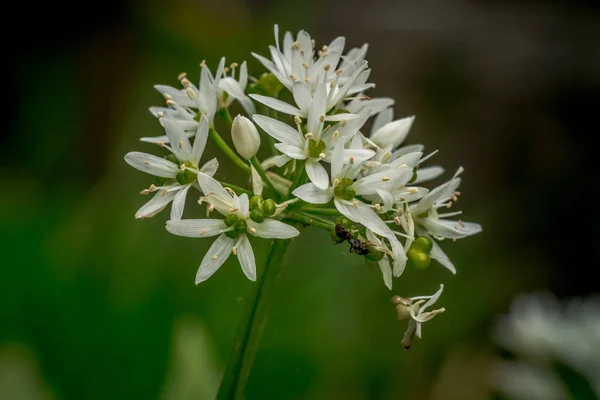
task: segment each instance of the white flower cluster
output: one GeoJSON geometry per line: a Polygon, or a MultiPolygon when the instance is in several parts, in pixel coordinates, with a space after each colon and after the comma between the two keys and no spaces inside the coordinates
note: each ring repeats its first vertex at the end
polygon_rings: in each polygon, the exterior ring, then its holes
{"type": "MultiPolygon", "coordinates": [[[[368,80],[371,72],[365,59],[367,44],[344,53],[345,39],[341,36],[319,49],[308,33],[302,30],[295,36],[286,31],[281,44],[279,32],[275,25],[275,46],[269,46],[270,58],[253,54],[268,71],[256,78],[249,76],[246,63],[226,65],[222,58],[214,75],[202,61],[200,80],[196,87],[183,73],[179,77],[181,88],[159,85],[155,88],[166,98],[166,106],[149,109],[164,128],[167,135],[141,138],[167,150],[168,154],[160,156],[136,152],[128,153],[124,159],[133,167],[157,177],[158,181],[141,194],[157,193],[136,214],[137,218],[153,217],[172,202],[168,231],[176,235],[191,237],[218,237],[205,256],[198,270],[196,284],[206,280],[223,264],[230,254],[236,255],[246,276],[256,280],[256,265],[248,235],[270,239],[288,239],[299,235],[298,227],[309,225],[329,230],[338,241],[348,241],[351,251],[379,264],[386,287],[392,289],[392,279],[402,274],[409,259],[417,268],[426,268],[433,259],[455,274],[455,267],[436,242],[445,239],[456,240],[482,231],[478,224],[448,219],[461,212],[440,213],[440,209],[449,208],[458,200],[461,168],[446,182],[431,190],[420,185],[443,175],[442,167],[422,165],[436,152],[425,155],[423,144],[403,145],[415,117],[394,119],[393,98],[369,98],[364,92],[374,87],[368,80]],[[250,188],[214,180],[219,164],[215,158],[200,165],[209,136],[229,160],[250,176],[250,188]],[[216,210],[224,218],[182,219],[186,197],[192,188],[201,192],[200,203],[206,203],[209,212],[216,210]],[[228,124],[235,152],[217,132],[217,123],[228,124]],[[235,100],[245,113],[232,120],[229,110],[235,100]],[[270,148],[271,156],[261,161],[257,155],[262,144],[270,148]],[[262,141],[257,126],[271,138],[262,141]],[[371,118],[370,132],[365,128],[371,118]]],[[[429,318],[418,318],[418,305],[406,299],[419,325],[429,318]]]]}
{"type": "Polygon", "coordinates": [[[508,315],[504,316],[498,324],[494,333],[496,342],[513,354],[517,360],[498,362],[492,370],[492,385],[509,398],[535,400],[540,399],[600,398],[600,298],[572,299],[568,301],[560,301],[548,293],[523,295],[515,300],[508,315]],[[557,373],[557,366],[573,371],[570,377],[557,373]],[[578,380],[572,379],[574,373],[578,380]]]}

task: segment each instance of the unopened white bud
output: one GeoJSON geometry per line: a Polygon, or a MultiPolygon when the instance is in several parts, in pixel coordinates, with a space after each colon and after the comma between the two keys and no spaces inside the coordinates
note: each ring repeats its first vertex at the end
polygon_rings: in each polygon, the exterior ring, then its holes
{"type": "Polygon", "coordinates": [[[412,116],[390,122],[384,125],[375,132],[372,135],[370,139],[376,144],[381,147],[385,147],[391,144],[395,148],[399,146],[406,138],[412,125],[414,120],[414,116],[412,116]]]}
{"type": "Polygon", "coordinates": [[[260,136],[254,124],[247,118],[238,114],[233,121],[231,131],[233,143],[236,150],[242,157],[248,160],[252,158],[257,153],[260,146],[260,136]]]}

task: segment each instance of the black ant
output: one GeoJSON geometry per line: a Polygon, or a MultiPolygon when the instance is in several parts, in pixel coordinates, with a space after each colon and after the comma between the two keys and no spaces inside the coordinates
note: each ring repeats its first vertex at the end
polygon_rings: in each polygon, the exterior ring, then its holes
{"type": "Polygon", "coordinates": [[[365,255],[369,254],[368,243],[360,240],[353,237],[352,233],[344,228],[344,226],[340,223],[336,223],[335,230],[336,236],[340,239],[335,243],[338,244],[346,240],[350,243],[350,252],[355,253],[359,255],[365,255]]]}

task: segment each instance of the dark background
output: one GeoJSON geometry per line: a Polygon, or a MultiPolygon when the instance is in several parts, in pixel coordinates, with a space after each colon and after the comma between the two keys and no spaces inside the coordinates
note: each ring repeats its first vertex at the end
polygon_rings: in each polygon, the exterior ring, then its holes
{"type": "MultiPolygon", "coordinates": [[[[0,159],[2,189],[0,241],[4,256],[0,286],[0,399],[213,398],[251,284],[231,260],[211,279],[197,288],[192,281],[208,242],[173,237],[164,230],[165,213],[149,220],[135,221],[133,215],[145,199],[137,194],[150,180],[123,162],[125,152],[154,150],[136,139],[162,133],[146,108],[163,103],[153,84],[177,85],[176,76],[184,70],[195,81],[203,58],[213,70],[223,54],[229,62],[248,60],[252,76],[264,72],[249,52],[267,55],[274,22],[283,30],[307,29],[320,46],[339,36],[347,37],[347,48],[369,43],[368,59],[377,88],[370,95],[395,97],[395,116],[417,115],[409,140],[441,151],[434,159],[451,174],[460,164],[465,168],[460,205],[466,219],[483,224],[483,234],[444,246],[459,271],[455,277],[436,264],[424,271],[408,270],[389,293],[382,284],[380,273],[331,243],[326,233],[307,229],[294,244],[246,393],[248,398],[385,399],[487,399],[487,373],[496,351],[490,339],[491,328],[517,293],[545,288],[562,298],[597,293],[598,219],[595,214],[598,113],[600,102],[600,8],[592,2],[478,2],[308,1],[304,2],[240,1],[209,2],[182,0],[169,2],[137,1],[68,4],[19,2],[5,18],[15,19],[18,29],[3,28],[5,63],[3,155],[0,159]],[[387,299],[393,294],[408,296],[433,293],[441,281],[447,285],[440,302],[448,311],[425,325],[423,337],[406,353],[398,346],[404,330],[387,299]]],[[[266,257],[267,241],[253,241],[259,266],[266,257]]],[[[220,175],[234,180],[238,174],[222,161],[220,175]]]]}

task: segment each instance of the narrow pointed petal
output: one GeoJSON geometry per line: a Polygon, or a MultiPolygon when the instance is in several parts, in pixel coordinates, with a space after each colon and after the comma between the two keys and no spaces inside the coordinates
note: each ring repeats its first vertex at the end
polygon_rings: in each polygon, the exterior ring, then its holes
{"type": "Polygon", "coordinates": [[[185,219],[183,220],[170,220],[166,222],[166,227],[167,231],[178,236],[197,238],[212,237],[220,234],[227,228],[223,219],[185,219]]]}
{"type": "Polygon", "coordinates": [[[207,162],[200,168],[200,172],[205,174],[211,177],[215,174],[219,166],[219,164],[216,158],[213,158],[207,162]]]}
{"type": "Polygon", "coordinates": [[[309,160],[305,163],[306,172],[309,178],[314,185],[318,188],[322,190],[326,190],[329,185],[329,177],[325,169],[319,161],[309,160]]]}
{"type": "Polygon", "coordinates": [[[405,269],[407,258],[406,254],[403,247],[400,243],[397,238],[393,239],[389,238],[391,245],[395,258],[393,265],[393,276],[397,277],[401,276],[405,269]]]}
{"type": "Polygon", "coordinates": [[[440,284],[440,287],[438,291],[428,299],[426,303],[422,305],[420,309],[419,310],[419,314],[424,313],[428,307],[429,307],[434,304],[438,300],[442,293],[444,288],[444,284],[440,284]]]}
{"type": "MultiPolygon", "coordinates": [[[[343,167],[344,162],[345,154],[344,144],[342,140],[338,140],[336,144],[332,153],[331,160],[331,171],[332,179],[339,177],[343,167]]],[[[348,160],[346,163],[350,161],[348,156],[348,160]]]]}
{"type": "Polygon", "coordinates": [[[326,115],[325,118],[326,121],[337,121],[352,120],[357,119],[361,116],[359,114],[347,113],[339,113],[341,114],[326,115]]]}
{"type": "Polygon", "coordinates": [[[287,89],[291,91],[293,84],[290,79],[286,77],[278,70],[276,65],[270,60],[265,57],[260,55],[256,53],[251,53],[253,57],[254,57],[268,70],[275,75],[275,76],[287,89]]]}
{"type": "Polygon", "coordinates": [[[160,191],[155,194],[153,198],[145,204],[136,212],[135,217],[139,219],[144,218],[148,218],[152,217],[157,214],[161,211],[172,201],[176,194],[176,191],[170,191],[165,193],[160,191]]]}
{"type": "Polygon", "coordinates": [[[391,190],[405,184],[413,175],[412,169],[408,168],[401,168],[394,170],[381,172],[367,176],[358,180],[352,185],[352,189],[356,192],[357,195],[364,195],[376,193],[377,189],[391,190]]]}
{"type": "Polygon", "coordinates": [[[301,233],[297,229],[285,223],[273,219],[267,218],[261,223],[257,223],[251,220],[247,221],[249,229],[253,227],[254,231],[250,230],[251,234],[258,237],[269,239],[289,239],[297,236],[301,233]]]}
{"type": "Polygon", "coordinates": [[[383,110],[374,118],[373,123],[371,130],[372,134],[388,123],[393,121],[393,117],[394,113],[393,108],[390,107],[383,110]]]}
{"type": "Polygon", "coordinates": [[[384,282],[384,283],[388,289],[392,290],[392,269],[391,269],[389,260],[387,256],[384,256],[378,263],[381,270],[384,282]]]}
{"type": "Polygon", "coordinates": [[[391,240],[396,240],[393,232],[373,210],[365,204],[355,199],[356,205],[345,201],[338,200],[337,198],[333,200],[339,212],[351,220],[362,224],[377,234],[385,237],[391,240]]]}
{"type": "Polygon", "coordinates": [[[210,278],[223,264],[229,257],[236,242],[235,239],[231,239],[222,233],[211,246],[204,257],[196,275],[195,283],[198,284],[210,278]]]}
{"type": "Polygon", "coordinates": [[[256,269],[255,256],[249,240],[246,235],[240,235],[235,247],[236,247],[237,257],[240,263],[242,270],[248,279],[252,281],[256,281],[256,269]]]}
{"type": "Polygon", "coordinates": [[[293,195],[308,203],[315,204],[324,204],[329,202],[333,197],[333,191],[329,190],[322,190],[317,187],[312,183],[307,183],[297,188],[293,191],[293,195]]]}
{"type": "Polygon", "coordinates": [[[254,114],[252,118],[266,133],[282,143],[300,148],[303,148],[303,140],[299,132],[292,127],[282,122],[272,118],[257,114],[254,114]]]}
{"type": "Polygon", "coordinates": [[[428,167],[424,167],[417,170],[417,178],[412,184],[416,185],[422,183],[435,179],[442,175],[444,173],[444,169],[440,166],[432,166],[428,167]]]}
{"type": "Polygon", "coordinates": [[[371,140],[381,147],[385,147],[386,145],[391,144],[395,147],[399,146],[406,138],[414,121],[414,116],[408,117],[391,122],[383,126],[371,135],[371,140]]]}
{"type": "Polygon", "coordinates": [[[182,172],[177,165],[167,160],[150,154],[138,152],[131,152],[126,154],[125,159],[126,162],[133,167],[141,171],[158,177],[171,178],[175,178],[179,172],[182,172]]]}
{"type": "Polygon", "coordinates": [[[436,240],[429,238],[433,241],[433,246],[430,252],[430,257],[438,262],[447,269],[454,274],[456,274],[457,270],[449,258],[437,243],[436,240]]]}
{"type": "Polygon", "coordinates": [[[249,214],[249,199],[247,194],[243,193],[242,195],[238,197],[238,209],[239,207],[238,215],[243,218],[247,218],[249,214]]]}
{"type": "Polygon", "coordinates": [[[311,103],[312,98],[308,84],[303,82],[297,82],[299,83],[294,83],[293,88],[293,96],[295,101],[298,106],[303,112],[307,113],[311,103]]]}
{"type": "Polygon", "coordinates": [[[276,143],[274,146],[275,148],[283,153],[288,156],[294,159],[303,160],[307,158],[307,157],[304,153],[303,149],[293,145],[289,145],[282,143],[276,143]]]}
{"type": "Polygon", "coordinates": [[[320,120],[321,116],[322,115],[326,114],[326,106],[327,94],[325,85],[322,83],[317,86],[317,87],[313,95],[312,101],[308,112],[307,123],[307,131],[313,133],[317,136],[321,133],[321,131],[323,124],[320,120]]]}
{"type": "Polygon", "coordinates": [[[197,177],[201,190],[206,195],[213,193],[218,196],[229,199],[231,198],[231,195],[225,190],[221,184],[210,176],[203,173],[199,173],[197,177]]]}
{"type": "Polygon", "coordinates": [[[163,120],[165,129],[173,152],[179,160],[192,161],[194,157],[189,140],[180,124],[174,119],[165,117],[163,120]]]}
{"type": "Polygon", "coordinates": [[[183,214],[184,210],[187,193],[191,185],[187,185],[184,187],[175,194],[171,210],[171,220],[180,220],[183,214]]]}
{"type": "Polygon", "coordinates": [[[377,154],[373,150],[365,149],[344,149],[344,163],[349,163],[350,157],[354,157],[354,162],[359,163],[368,160],[377,154]]]}
{"type": "Polygon", "coordinates": [[[274,110],[282,112],[289,115],[296,116],[305,117],[306,115],[301,112],[301,110],[283,101],[266,96],[255,94],[250,94],[249,96],[260,103],[261,103],[274,110]]]}
{"type": "Polygon", "coordinates": [[[469,222],[460,222],[452,220],[432,218],[422,218],[417,220],[422,226],[435,236],[451,239],[458,239],[473,235],[481,232],[482,228],[480,224],[469,222]]]}
{"type": "Polygon", "coordinates": [[[208,137],[208,132],[209,124],[207,118],[204,116],[202,116],[197,129],[192,150],[195,163],[199,163],[204,151],[208,137]]]}

